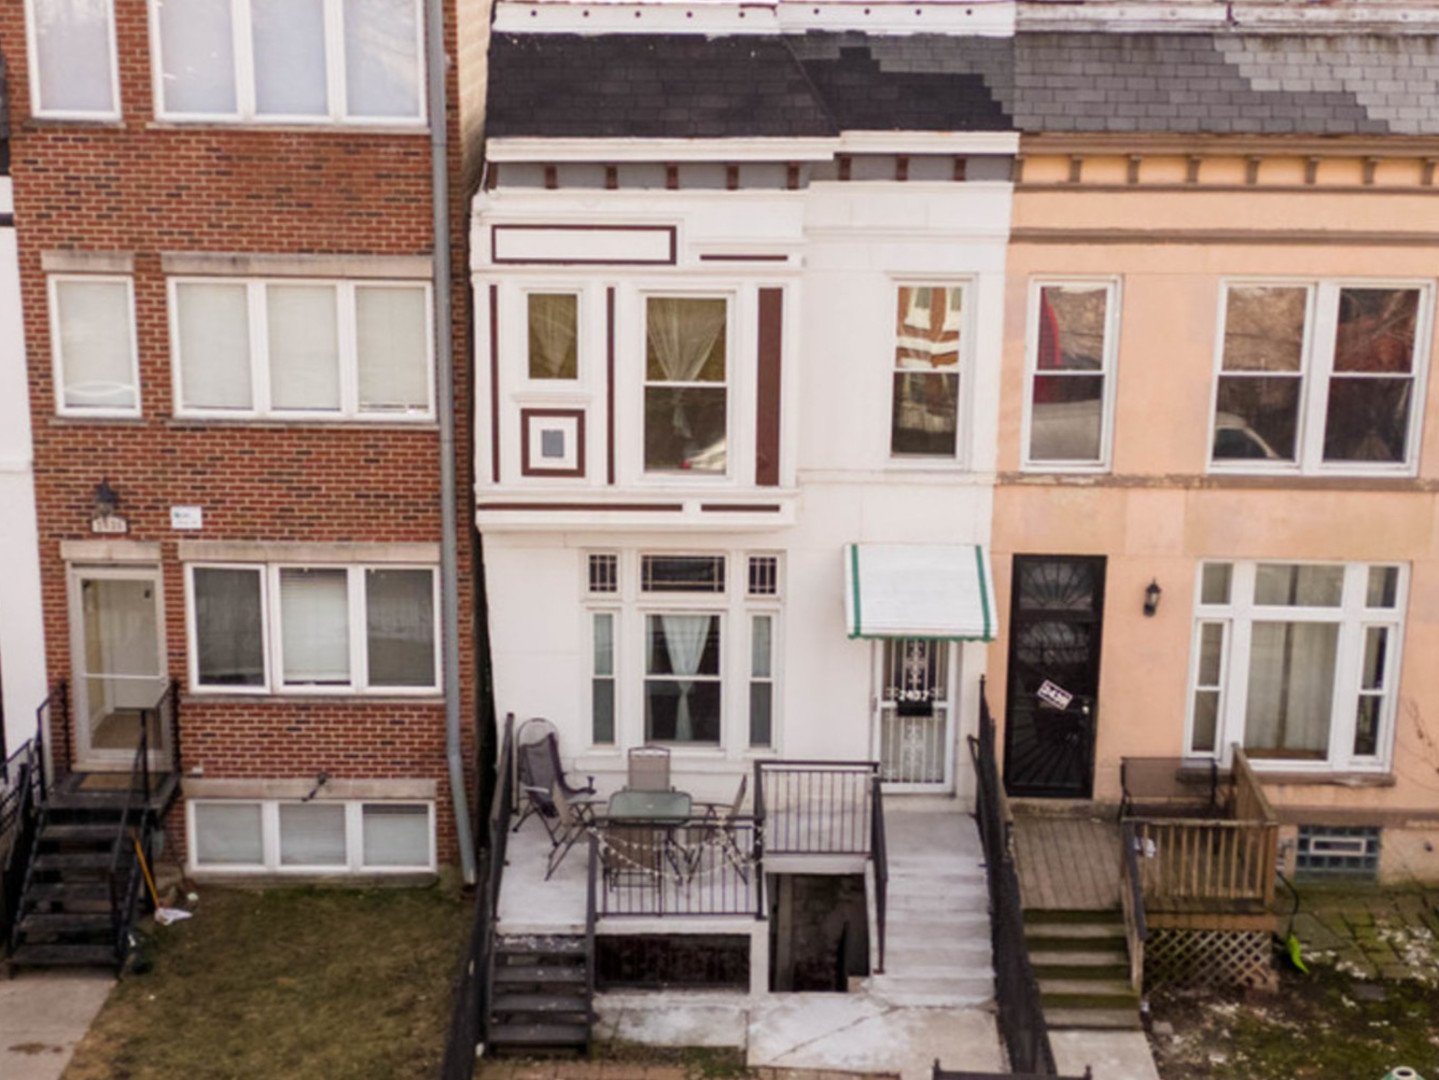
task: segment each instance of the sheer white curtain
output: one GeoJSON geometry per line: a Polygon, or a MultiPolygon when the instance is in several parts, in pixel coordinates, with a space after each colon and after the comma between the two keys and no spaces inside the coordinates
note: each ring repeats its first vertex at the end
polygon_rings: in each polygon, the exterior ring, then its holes
{"type": "Polygon", "coordinates": [[[328,111],[324,0],[251,0],[256,108],[259,115],[324,116],[328,111]]]}
{"type": "MultiPolygon", "coordinates": [[[[661,381],[690,382],[697,380],[712,350],[725,328],[726,310],[724,300],[652,297],[648,301],[648,337],[652,357],[660,369],[661,381]]],[[[657,378],[652,370],[650,379],[657,378]]]]}
{"type": "Polygon", "coordinates": [[[1324,757],[1328,749],[1339,626],[1333,623],[1281,622],[1255,622],[1252,632],[1245,738],[1246,749],[1278,757],[1324,757]]]}
{"type": "Polygon", "coordinates": [[[698,673],[708,638],[712,615],[662,615],[661,620],[664,631],[666,647],[671,667],[678,680],[679,698],[677,707],[675,737],[677,741],[689,741],[694,737],[689,703],[689,696],[694,684],[692,679],[686,678],[698,673]]]}
{"type": "Polygon", "coordinates": [[[530,336],[530,378],[571,379],[576,377],[577,311],[577,297],[571,294],[530,294],[528,298],[528,317],[530,336]]]}

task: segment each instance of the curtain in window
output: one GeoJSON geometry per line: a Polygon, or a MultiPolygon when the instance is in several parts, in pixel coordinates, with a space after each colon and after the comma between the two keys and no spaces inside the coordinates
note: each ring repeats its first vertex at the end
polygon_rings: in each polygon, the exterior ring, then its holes
{"type": "MultiPolygon", "coordinates": [[[[724,300],[652,297],[648,299],[647,321],[651,366],[648,376],[652,381],[686,382],[700,381],[707,362],[726,326],[726,306],[724,300]]],[[[723,369],[717,373],[712,372],[702,381],[723,381],[723,369]]]]}
{"type": "Polygon", "coordinates": [[[679,741],[690,741],[694,737],[688,696],[694,684],[688,677],[698,673],[709,634],[712,615],[662,615],[661,620],[664,631],[666,649],[671,667],[678,680],[679,698],[677,709],[675,738],[679,741]]]}
{"type": "Polygon", "coordinates": [[[429,687],[435,685],[433,575],[429,570],[367,570],[366,575],[367,605],[367,640],[369,681],[372,686],[429,687]]]}
{"type": "Polygon", "coordinates": [[[419,113],[419,68],[416,0],[344,0],[344,37],[348,115],[359,117],[417,117],[419,113]]]}
{"type": "Polygon", "coordinates": [[[40,108],[47,111],[114,112],[110,39],[110,0],[34,0],[35,51],[38,64],[40,108]]]}
{"type": "Polygon", "coordinates": [[[322,116],[328,114],[324,5],[323,0],[251,0],[256,108],[260,115],[322,116]]]}
{"type": "Polygon", "coordinates": [[[252,569],[196,568],[193,576],[194,592],[198,682],[207,686],[264,686],[264,657],[261,598],[261,572],[252,569]]]}
{"type": "Polygon", "coordinates": [[[1252,629],[1249,681],[1246,708],[1245,749],[1257,756],[1288,758],[1325,758],[1328,748],[1339,625],[1332,623],[1283,622],[1254,622],[1252,629]]]}
{"type": "Polygon", "coordinates": [[[420,288],[362,287],[355,288],[357,330],[356,334],[359,404],[361,411],[423,411],[429,404],[428,374],[429,370],[428,325],[424,290],[420,288]]]}
{"type": "Polygon", "coordinates": [[[529,294],[528,299],[529,352],[529,376],[533,379],[574,379],[577,373],[577,298],[574,294],[529,294]]]}
{"type": "Polygon", "coordinates": [[[246,286],[230,284],[185,283],[176,287],[177,314],[183,405],[187,408],[249,409],[252,403],[248,302],[246,286]]]}
{"type": "Polygon", "coordinates": [[[237,111],[231,12],[231,0],[158,0],[157,10],[163,67],[161,83],[165,111],[177,113],[232,114],[237,111]]]}
{"type": "Polygon", "coordinates": [[[336,411],[340,408],[340,399],[336,289],[332,286],[272,286],[267,287],[268,336],[272,406],[277,409],[322,410],[336,411]]]}
{"type": "Polygon", "coordinates": [[[57,319],[60,331],[65,405],[69,407],[132,408],[137,404],[131,352],[130,301],[127,286],[123,282],[65,280],[56,284],[57,319]]]}
{"type": "Polygon", "coordinates": [[[350,682],[347,573],[343,570],[282,569],[280,573],[280,591],[282,626],[283,680],[286,684],[341,685],[350,682]]]}

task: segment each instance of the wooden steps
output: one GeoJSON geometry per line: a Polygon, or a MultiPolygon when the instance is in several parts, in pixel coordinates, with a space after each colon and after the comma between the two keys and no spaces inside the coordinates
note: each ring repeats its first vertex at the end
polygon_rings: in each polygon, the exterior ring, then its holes
{"type": "Polygon", "coordinates": [[[1047,1023],[1051,1029],[1139,1030],[1139,992],[1130,984],[1130,968],[1122,912],[1115,910],[1029,910],[1024,913],[1026,944],[1036,976],[1047,1023]]]}
{"type": "Polygon", "coordinates": [[[590,955],[584,937],[546,935],[497,938],[495,944],[493,991],[488,1018],[488,1049],[495,1053],[534,1056],[589,1055],[592,1015],[590,955]]]}

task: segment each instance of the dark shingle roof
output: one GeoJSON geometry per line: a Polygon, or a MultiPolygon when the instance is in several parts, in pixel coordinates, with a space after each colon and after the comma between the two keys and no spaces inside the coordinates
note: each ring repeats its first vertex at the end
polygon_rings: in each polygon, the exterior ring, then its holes
{"type": "Polygon", "coordinates": [[[710,38],[691,35],[618,34],[597,36],[496,34],[491,39],[488,132],[494,136],[703,138],[832,136],[842,130],[1008,130],[1011,126],[987,82],[986,70],[1003,71],[1011,46],[1007,41],[919,36],[876,40],[859,34],[750,35],[710,38]]]}
{"type": "Polygon", "coordinates": [[[687,137],[825,136],[845,130],[1204,133],[1209,134],[1439,134],[1439,35],[1265,35],[1230,33],[1020,33],[1011,38],[813,32],[784,35],[494,35],[491,46],[489,134],[496,136],[687,137]]]}

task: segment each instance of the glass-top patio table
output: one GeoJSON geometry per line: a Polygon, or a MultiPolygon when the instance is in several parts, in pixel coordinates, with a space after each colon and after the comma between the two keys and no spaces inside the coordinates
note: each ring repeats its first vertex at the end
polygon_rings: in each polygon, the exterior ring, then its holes
{"type": "Polygon", "coordinates": [[[655,791],[626,789],[617,792],[609,798],[604,814],[605,818],[615,821],[663,824],[681,823],[691,818],[693,806],[691,793],[679,791],[655,791]]]}

